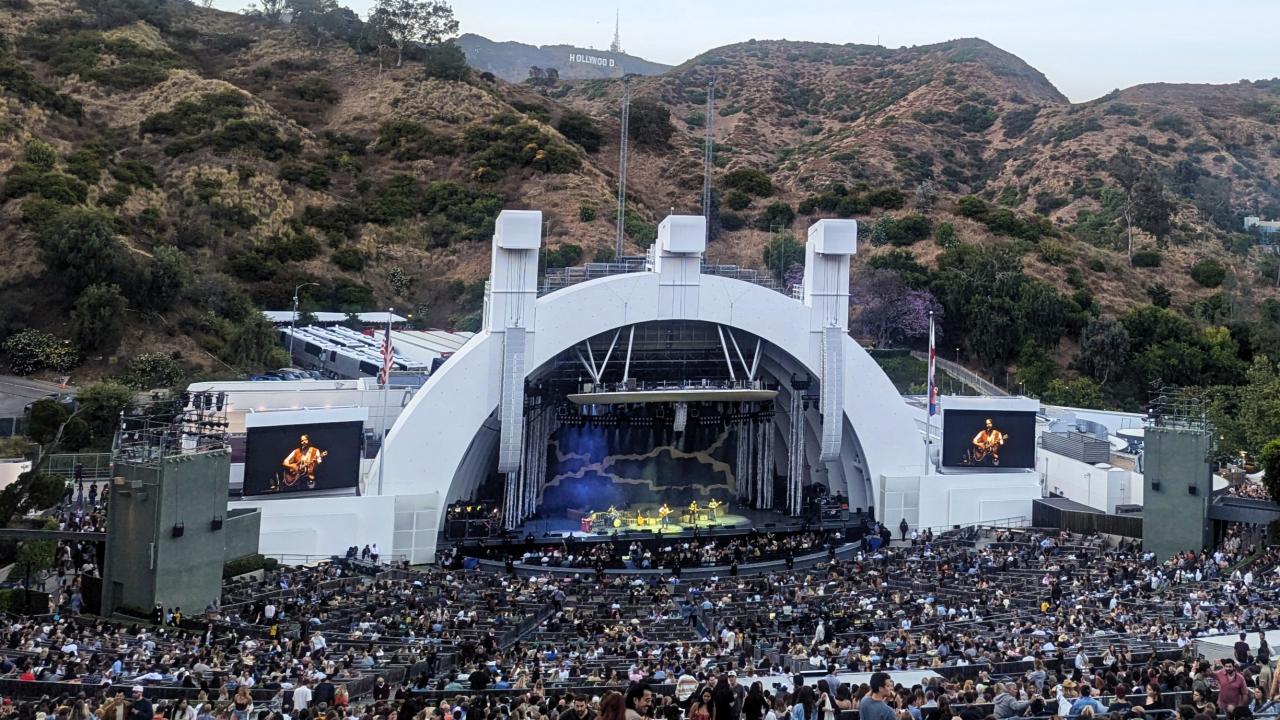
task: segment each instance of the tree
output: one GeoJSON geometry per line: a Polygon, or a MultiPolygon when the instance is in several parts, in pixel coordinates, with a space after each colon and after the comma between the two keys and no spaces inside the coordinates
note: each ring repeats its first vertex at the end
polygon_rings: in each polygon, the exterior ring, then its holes
{"type": "Polygon", "coordinates": [[[289,363],[286,351],[281,348],[269,323],[262,316],[250,316],[242,321],[232,334],[230,343],[231,359],[234,364],[246,368],[278,367],[289,363]]]}
{"type": "Polygon", "coordinates": [[[1175,207],[1165,193],[1163,183],[1152,173],[1148,172],[1132,188],[1132,205],[1133,221],[1140,227],[1155,236],[1159,240],[1168,235],[1171,230],[1170,218],[1175,207]]]}
{"type": "Polygon", "coordinates": [[[73,293],[78,293],[91,285],[113,282],[118,276],[122,262],[122,249],[114,219],[105,212],[83,208],[67,208],[58,213],[52,220],[42,225],[36,236],[42,261],[54,276],[73,293]]]}
{"type": "Polygon", "coordinates": [[[42,445],[52,443],[71,414],[70,410],[63,404],[51,398],[47,398],[36,401],[32,404],[28,413],[27,424],[27,434],[35,442],[42,445]]]}
{"type": "Polygon", "coordinates": [[[1102,399],[1099,386],[1088,378],[1078,378],[1067,380],[1056,378],[1049,382],[1041,399],[1046,404],[1085,408],[1098,408],[1102,406],[1102,399]]]}
{"type": "Polygon", "coordinates": [[[1190,271],[1191,278],[1202,287],[1209,288],[1215,288],[1221,285],[1226,275],[1226,268],[1217,260],[1209,258],[1198,261],[1193,265],[1190,271]]]}
{"type": "Polygon", "coordinates": [[[118,286],[97,284],[87,287],[77,300],[72,313],[72,331],[75,342],[86,350],[96,350],[111,355],[118,347],[123,337],[127,304],[118,286]]]}
{"type": "Polygon", "coordinates": [[[928,291],[911,289],[895,271],[874,269],[865,273],[858,284],[859,292],[857,300],[861,310],[858,324],[862,333],[875,338],[877,346],[884,347],[922,337],[928,332],[930,312],[934,313],[937,320],[941,321],[942,307],[928,291]]]}
{"type": "Polygon", "coordinates": [[[31,510],[40,511],[55,507],[65,495],[66,481],[61,475],[47,474],[34,474],[27,487],[25,507],[31,510]]]}
{"type": "Polygon", "coordinates": [[[147,268],[147,293],[146,300],[153,308],[164,309],[173,301],[177,299],[191,277],[190,261],[182,251],[171,245],[160,245],[153,250],[153,256],[147,268]]]}
{"type": "Polygon", "coordinates": [[[1280,437],[1267,442],[1260,453],[1260,459],[1264,472],[1263,483],[1274,502],[1280,502],[1280,437]]]}
{"type": "Polygon", "coordinates": [[[470,71],[465,54],[454,42],[444,42],[426,46],[423,50],[423,59],[425,74],[429,77],[452,81],[465,81],[470,71]]]}
{"type": "Polygon", "coordinates": [[[786,270],[795,264],[804,262],[805,251],[803,246],[796,241],[791,234],[783,232],[777,235],[766,244],[762,254],[762,259],[766,268],[768,268],[781,280],[785,274],[786,270]]]}
{"type": "Polygon", "coordinates": [[[630,139],[639,145],[654,148],[660,148],[667,145],[674,131],[674,127],[671,122],[669,110],[654,98],[642,97],[632,101],[630,105],[628,131],[630,139]]]}
{"type": "Polygon", "coordinates": [[[1157,284],[1147,287],[1146,291],[1153,305],[1160,308],[1168,308],[1171,303],[1172,297],[1170,289],[1162,283],[1157,284]]]}
{"type": "Polygon", "coordinates": [[[95,449],[102,451],[110,450],[113,438],[119,423],[120,415],[132,402],[135,390],[121,383],[110,381],[103,381],[85,387],[76,395],[76,400],[81,410],[81,417],[88,427],[90,438],[90,445],[95,449]]]}
{"type": "Polygon", "coordinates": [[[136,355],[128,363],[124,376],[128,385],[133,388],[143,390],[162,388],[175,388],[185,375],[182,366],[172,354],[161,352],[153,352],[136,355]]]}
{"type": "Polygon", "coordinates": [[[761,230],[775,232],[790,228],[795,219],[795,211],[788,203],[780,201],[768,205],[756,220],[756,227],[761,230]]]}
{"type": "Polygon", "coordinates": [[[252,3],[246,8],[245,13],[252,16],[260,17],[271,23],[277,23],[286,7],[286,0],[258,0],[258,2],[252,3]]]}
{"type": "Polygon", "coordinates": [[[298,27],[307,29],[315,35],[317,48],[322,40],[329,33],[324,21],[328,14],[339,9],[335,0],[284,0],[286,9],[291,13],[291,24],[298,27]]]}
{"type": "Polygon", "coordinates": [[[1108,379],[1128,361],[1130,342],[1129,334],[1125,327],[1113,315],[1103,315],[1090,321],[1082,334],[1080,352],[1077,362],[1081,370],[1088,373],[1101,385],[1105,385],[1108,379]]]}
{"type": "Polygon", "coordinates": [[[539,66],[530,66],[528,80],[536,84],[546,79],[546,71],[539,66]]]}
{"type": "Polygon", "coordinates": [[[1275,438],[1280,438],[1280,376],[1275,365],[1266,356],[1257,356],[1246,373],[1248,382],[1239,395],[1238,416],[1250,449],[1257,449],[1275,438]]]}
{"type": "Polygon", "coordinates": [[[436,44],[457,33],[459,25],[450,6],[440,0],[378,0],[375,10],[382,28],[388,33],[397,52],[396,67],[402,67],[405,48],[412,43],[436,44]]]}

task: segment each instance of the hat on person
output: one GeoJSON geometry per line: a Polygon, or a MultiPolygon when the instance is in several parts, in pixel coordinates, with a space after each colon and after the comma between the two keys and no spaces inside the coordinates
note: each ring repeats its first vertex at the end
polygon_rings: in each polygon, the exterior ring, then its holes
{"type": "Polygon", "coordinates": [[[144,692],[144,691],[143,687],[139,685],[135,685],[132,689],[132,692],[136,693],[140,693],[144,692]]]}
{"type": "Polygon", "coordinates": [[[727,674],[731,677],[737,677],[737,675],[736,670],[730,670],[727,674]]]}

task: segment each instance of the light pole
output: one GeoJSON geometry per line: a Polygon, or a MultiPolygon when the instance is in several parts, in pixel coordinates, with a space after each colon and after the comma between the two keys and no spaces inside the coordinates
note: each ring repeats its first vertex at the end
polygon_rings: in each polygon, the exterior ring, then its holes
{"type": "Polygon", "coordinates": [[[311,282],[306,282],[296,285],[292,300],[293,304],[293,309],[291,318],[289,344],[289,358],[290,364],[294,363],[292,354],[294,341],[294,334],[298,312],[299,300],[299,293],[302,288],[308,286],[319,286],[319,283],[311,282]]]}

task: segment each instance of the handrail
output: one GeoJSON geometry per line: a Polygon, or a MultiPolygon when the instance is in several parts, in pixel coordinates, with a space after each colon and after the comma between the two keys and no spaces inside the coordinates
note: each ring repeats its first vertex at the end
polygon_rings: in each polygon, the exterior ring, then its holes
{"type": "MultiPolygon", "coordinates": [[[[959,364],[941,357],[935,356],[936,363],[944,372],[981,393],[988,396],[1007,397],[1010,393],[959,364]]],[[[928,356],[926,352],[913,350],[910,355],[915,359],[928,361],[928,356]]]]}

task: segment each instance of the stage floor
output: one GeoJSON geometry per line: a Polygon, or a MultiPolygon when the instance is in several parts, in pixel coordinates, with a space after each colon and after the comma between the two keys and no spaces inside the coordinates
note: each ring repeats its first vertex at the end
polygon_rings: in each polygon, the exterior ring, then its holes
{"type": "Polygon", "coordinates": [[[624,520],[619,527],[589,532],[582,531],[581,517],[561,517],[530,520],[513,532],[520,536],[532,534],[535,538],[552,537],[567,537],[584,538],[609,536],[615,533],[631,535],[691,535],[695,533],[736,530],[745,532],[753,529],[763,532],[797,531],[805,527],[828,529],[841,528],[862,522],[859,515],[847,513],[841,519],[830,519],[819,523],[811,519],[790,516],[776,511],[741,508],[730,508],[730,512],[720,512],[715,522],[701,520],[696,523],[680,523],[675,520],[676,514],[671,515],[672,521],[666,526],[648,524],[638,525],[632,520],[624,520]]]}

